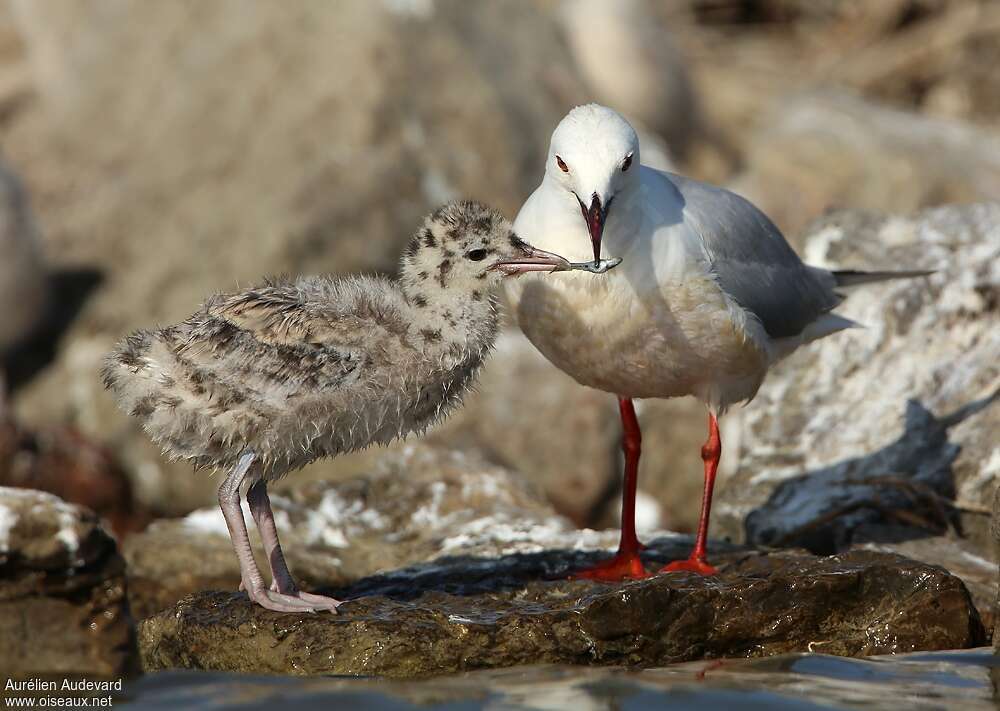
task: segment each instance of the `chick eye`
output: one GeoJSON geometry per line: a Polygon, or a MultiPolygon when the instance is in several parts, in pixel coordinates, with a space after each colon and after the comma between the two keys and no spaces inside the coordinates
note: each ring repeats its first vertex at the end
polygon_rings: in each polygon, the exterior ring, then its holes
{"type": "Polygon", "coordinates": [[[472,261],[481,261],[486,258],[488,254],[487,250],[483,249],[476,249],[470,251],[466,253],[466,258],[472,261]]]}
{"type": "Polygon", "coordinates": [[[556,155],[556,161],[558,166],[564,173],[568,173],[569,169],[567,165],[560,156],[556,155]]]}
{"type": "Polygon", "coordinates": [[[622,164],[621,170],[624,172],[628,170],[632,164],[633,154],[629,153],[625,158],[622,164]]]}

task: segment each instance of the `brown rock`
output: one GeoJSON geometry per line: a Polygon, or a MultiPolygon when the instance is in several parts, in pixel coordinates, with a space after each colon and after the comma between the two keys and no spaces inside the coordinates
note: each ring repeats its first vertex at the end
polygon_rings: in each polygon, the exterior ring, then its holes
{"type": "Polygon", "coordinates": [[[900,554],[911,559],[942,567],[963,581],[982,620],[988,636],[992,639],[996,617],[995,602],[998,586],[997,563],[994,557],[983,557],[981,549],[973,543],[953,537],[922,537],[923,532],[889,527],[872,527],[867,530],[860,530],[857,537],[865,538],[872,537],[877,541],[858,544],[861,549],[900,554]],[[904,540],[891,540],[898,537],[904,540]]]}
{"type": "Polygon", "coordinates": [[[342,606],[340,615],[282,615],[266,611],[234,593],[204,593],[187,596],[174,607],[142,622],[140,636],[144,668],[149,671],[178,667],[261,673],[380,675],[395,677],[425,676],[481,668],[546,663],[660,665],[699,658],[757,656],[809,650],[842,655],[866,655],[918,650],[965,648],[983,643],[983,628],[962,582],[939,569],[886,553],[856,552],[826,559],[797,554],[729,556],[723,573],[715,580],[687,574],[664,575],[619,586],[579,582],[539,582],[539,574],[557,574],[580,560],[564,551],[489,560],[461,558],[437,562],[423,573],[417,569],[363,582],[356,588],[365,595],[342,606]]]}
{"type": "MultiPolygon", "coordinates": [[[[1000,58],[1000,42],[997,37],[997,29],[1000,25],[1000,8],[990,1],[923,3],[913,0],[896,0],[888,3],[864,3],[866,13],[895,6],[895,21],[884,27],[893,31],[878,41],[871,41],[849,53],[841,53],[842,61],[837,61],[831,79],[855,87],[869,95],[907,107],[912,107],[930,114],[971,119],[991,128],[1000,110],[1000,79],[990,69],[1000,58]],[[914,12],[921,17],[917,22],[898,22],[905,14],[914,12]]],[[[867,29],[872,18],[854,14],[850,22],[867,29]]]]}
{"type": "Polygon", "coordinates": [[[81,507],[70,505],[49,494],[25,489],[0,488],[0,667],[9,675],[69,674],[119,676],[135,668],[134,630],[127,606],[124,565],[113,540],[101,528],[94,514],[81,507]]]}
{"type": "MultiPolygon", "coordinates": [[[[575,0],[563,4],[559,14],[567,44],[592,96],[601,103],[613,107],[628,118],[663,138],[672,156],[685,160],[694,142],[701,138],[704,128],[696,91],[685,61],[668,29],[644,1],[626,0],[610,3],[599,0],[575,0]]],[[[643,143],[643,163],[648,164],[645,148],[643,143]]]]}
{"type": "Polygon", "coordinates": [[[0,486],[35,489],[51,493],[68,502],[82,505],[108,521],[113,532],[119,537],[143,527],[148,521],[148,514],[133,501],[131,482],[115,457],[108,450],[85,437],[71,427],[51,426],[30,430],[12,421],[0,420],[0,486]]]}
{"type": "Polygon", "coordinates": [[[929,118],[875,104],[845,93],[819,92],[781,100],[760,121],[760,131],[749,139],[745,164],[748,169],[729,186],[755,203],[794,240],[806,225],[830,209],[848,207],[906,213],[926,206],[1000,199],[1000,138],[962,122],[929,118]]]}

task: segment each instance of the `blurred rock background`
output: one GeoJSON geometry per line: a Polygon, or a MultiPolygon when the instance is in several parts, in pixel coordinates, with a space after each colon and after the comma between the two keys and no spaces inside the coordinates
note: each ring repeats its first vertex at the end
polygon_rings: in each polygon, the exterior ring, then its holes
{"type": "MultiPolygon", "coordinates": [[[[103,392],[97,374],[101,357],[128,329],[185,318],[207,294],[277,273],[393,272],[400,247],[426,210],[459,195],[489,201],[511,217],[540,179],[549,134],[569,107],[592,100],[607,102],[635,120],[643,135],[644,158],[737,189],[771,215],[801,253],[808,243],[839,267],[888,266],[922,253],[919,229],[909,250],[823,252],[810,223],[837,207],[907,215],[930,205],[1000,201],[1000,4],[983,0],[634,0],[628,2],[407,0],[264,3],[107,0],[97,3],[49,3],[0,1],[0,153],[24,189],[22,208],[32,214],[32,264],[46,264],[52,287],[0,305],[0,329],[54,299],[40,334],[1,353],[12,387],[11,408],[20,434],[9,436],[0,483],[42,487],[65,469],[26,429],[82,438],[101,451],[105,474],[86,474],[132,499],[114,509],[121,531],[133,530],[153,516],[179,516],[214,501],[217,480],[166,462],[103,392]]],[[[545,362],[515,330],[503,335],[476,397],[429,438],[527,476],[574,525],[615,527],[619,482],[618,419],[612,396],[580,387],[545,362]]],[[[821,352],[815,348],[791,359],[751,406],[728,418],[724,468],[733,485],[784,467],[814,467],[869,453],[903,435],[906,386],[879,393],[882,370],[852,375],[872,387],[822,421],[835,428],[878,399],[884,430],[830,444],[821,457],[783,457],[780,443],[797,435],[793,424],[776,425],[785,393],[818,387],[803,376],[821,352]]],[[[642,525],[686,531],[695,525],[699,503],[704,412],[689,401],[643,402],[642,525]]],[[[962,505],[972,509],[992,500],[999,460],[996,413],[962,422],[979,458],[962,458],[962,505]]],[[[998,275],[981,253],[952,275],[982,300],[970,310],[971,332],[997,332],[998,275]]],[[[939,418],[1000,388],[996,366],[984,356],[950,396],[927,400],[930,384],[919,394],[939,418]]],[[[372,451],[315,464],[290,480],[346,479],[371,471],[384,452],[372,451]]],[[[744,508],[766,501],[769,492],[755,488],[753,502],[731,489],[733,520],[719,530],[741,541],[744,508]]],[[[915,373],[941,366],[918,358],[916,339],[910,350],[870,347],[915,373]]],[[[951,326],[921,305],[920,326],[946,342],[951,326]]],[[[904,304],[923,287],[914,284],[872,298],[880,304],[904,304]]],[[[960,251],[998,240],[997,231],[979,223],[960,251]]],[[[872,229],[863,234],[890,244],[898,232],[872,229]]],[[[842,338],[822,347],[833,356],[850,343],[842,338]]],[[[824,383],[823,396],[836,398],[837,384],[824,383]]],[[[798,409],[814,407],[798,394],[798,409]]]]}

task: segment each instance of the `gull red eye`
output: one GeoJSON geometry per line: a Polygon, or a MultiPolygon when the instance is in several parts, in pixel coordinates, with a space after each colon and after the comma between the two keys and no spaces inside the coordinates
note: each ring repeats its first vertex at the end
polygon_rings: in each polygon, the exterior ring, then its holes
{"type": "Polygon", "coordinates": [[[568,173],[569,169],[567,165],[560,156],[556,155],[556,161],[558,166],[564,173],[568,173]]]}
{"type": "Polygon", "coordinates": [[[625,158],[622,164],[622,168],[621,169],[623,173],[628,170],[632,164],[633,154],[629,153],[625,158]]]}

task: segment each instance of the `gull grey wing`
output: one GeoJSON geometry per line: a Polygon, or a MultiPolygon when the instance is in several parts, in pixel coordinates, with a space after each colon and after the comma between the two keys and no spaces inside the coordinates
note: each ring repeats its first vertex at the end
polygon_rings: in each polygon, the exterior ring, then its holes
{"type": "Polygon", "coordinates": [[[672,174],[664,174],[680,193],[684,201],[683,213],[685,222],[701,236],[712,268],[722,289],[744,308],[756,315],[772,339],[798,335],[813,321],[839,304],[842,298],[835,293],[833,280],[823,278],[826,272],[808,267],[802,262],[770,219],[748,201],[732,192],[672,174]]]}

